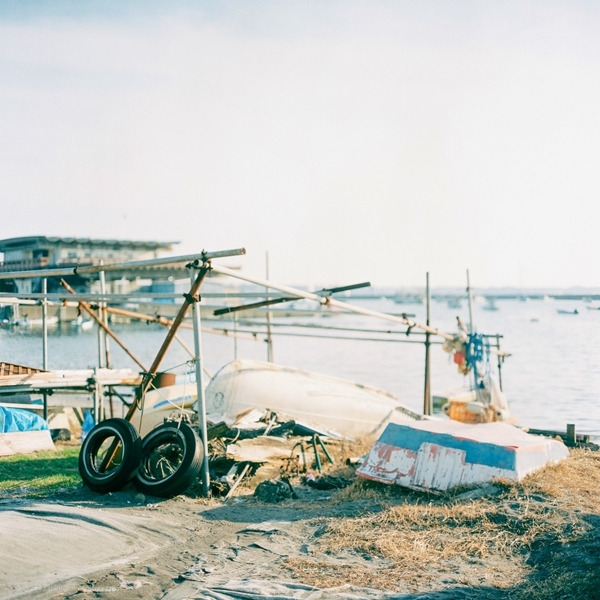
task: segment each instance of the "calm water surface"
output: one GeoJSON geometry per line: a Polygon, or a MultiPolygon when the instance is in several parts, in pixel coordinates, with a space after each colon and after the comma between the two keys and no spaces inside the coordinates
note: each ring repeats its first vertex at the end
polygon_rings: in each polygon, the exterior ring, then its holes
{"type": "MultiPolygon", "coordinates": [[[[503,384],[513,413],[519,417],[519,425],[541,428],[564,429],[567,422],[576,424],[578,431],[600,436],[600,311],[587,310],[583,301],[520,301],[498,301],[498,311],[485,311],[482,304],[475,304],[475,324],[478,332],[503,334],[502,348],[511,353],[502,370],[503,384]],[[557,309],[580,310],[578,315],[558,314],[557,309]]],[[[386,389],[414,410],[423,410],[424,350],[423,345],[359,341],[315,339],[277,336],[274,342],[274,355],[277,363],[350,379],[386,389]]],[[[97,365],[97,335],[95,331],[79,332],[65,328],[50,331],[49,344],[50,368],[87,368],[97,365]]],[[[42,355],[40,330],[4,329],[0,331],[0,359],[40,367],[42,355]]],[[[126,324],[114,326],[115,331],[142,361],[149,366],[164,337],[165,330],[157,325],[126,324]]],[[[434,393],[459,388],[467,383],[439,345],[432,348],[432,384],[434,393]]],[[[202,338],[205,363],[210,371],[215,372],[234,357],[234,343],[232,339],[206,334],[202,338]]],[[[391,324],[366,317],[334,315],[328,318],[296,319],[292,321],[325,325],[389,329],[391,324]]],[[[457,314],[467,323],[468,311],[465,302],[462,309],[449,309],[445,303],[433,302],[432,307],[432,325],[453,333],[457,314]]],[[[415,313],[417,320],[424,321],[425,307],[418,305],[397,305],[388,300],[362,301],[367,307],[382,311],[415,313]]],[[[237,340],[238,357],[266,360],[266,343],[237,340]]],[[[175,367],[178,373],[185,373],[188,356],[175,342],[164,361],[164,368],[175,367]]],[[[115,366],[136,368],[130,359],[112,342],[111,349],[115,366]]],[[[192,331],[182,329],[181,336],[193,347],[192,331]]]]}

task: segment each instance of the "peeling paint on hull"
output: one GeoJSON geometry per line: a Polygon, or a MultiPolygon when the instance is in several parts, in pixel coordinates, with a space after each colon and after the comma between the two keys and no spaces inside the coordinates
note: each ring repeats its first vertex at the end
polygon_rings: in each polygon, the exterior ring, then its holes
{"type": "Polygon", "coordinates": [[[493,423],[469,425],[448,420],[440,421],[421,421],[409,424],[389,424],[369,453],[357,473],[360,477],[386,483],[421,489],[445,490],[456,486],[483,483],[502,478],[517,481],[550,462],[557,462],[568,456],[568,450],[564,444],[555,440],[530,435],[515,427],[502,423],[493,423]]]}

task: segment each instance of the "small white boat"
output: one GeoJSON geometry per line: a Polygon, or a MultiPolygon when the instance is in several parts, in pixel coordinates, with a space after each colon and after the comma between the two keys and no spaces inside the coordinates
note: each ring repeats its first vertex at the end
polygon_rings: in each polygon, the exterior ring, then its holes
{"type": "Polygon", "coordinates": [[[494,298],[488,298],[486,303],[482,308],[487,311],[497,311],[499,310],[497,306],[494,298]]]}
{"type": "Polygon", "coordinates": [[[421,294],[408,294],[410,293],[403,294],[397,293],[392,299],[394,303],[399,304],[412,304],[410,305],[419,304],[424,304],[426,298],[421,294]]]}
{"type": "Polygon", "coordinates": [[[273,364],[249,360],[237,360],[226,365],[212,378],[206,390],[207,413],[216,413],[231,418],[248,409],[268,409],[303,423],[319,426],[348,437],[378,435],[389,422],[411,422],[424,418],[400,403],[396,397],[384,390],[337,378],[273,364]]]}
{"type": "Polygon", "coordinates": [[[460,298],[458,297],[452,297],[454,298],[449,298],[447,302],[448,308],[457,309],[463,308],[462,307],[462,303],[460,298]]]}
{"type": "Polygon", "coordinates": [[[71,321],[71,328],[77,328],[83,330],[89,330],[93,328],[94,322],[92,319],[84,319],[80,314],[75,320],[71,321]]]}
{"type": "MultiPolygon", "coordinates": [[[[43,319],[30,319],[26,316],[23,318],[18,320],[13,323],[17,326],[43,326],[43,319]]],[[[48,326],[54,325],[58,324],[59,320],[57,316],[53,316],[51,317],[47,317],[46,322],[48,326]]]]}

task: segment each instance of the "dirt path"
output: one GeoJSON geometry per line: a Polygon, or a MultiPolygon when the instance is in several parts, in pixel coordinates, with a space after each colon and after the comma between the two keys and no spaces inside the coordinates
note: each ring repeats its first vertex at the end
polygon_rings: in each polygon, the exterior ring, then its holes
{"type": "Polygon", "coordinates": [[[116,494],[96,495],[80,487],[39,502],[7,499],[0,502],[0,598],[116,599],[173,600],[252,598],[366,598],[471,599],[549,600],[558,597],[600,599],[600,455],[576,452],[568,460],[540,471],[519,484],[499,483],[472,492],[431,495],[389,486],[374,486],[358,480],[345,490],[326,492],[296,485],[300,498],[274,505],[260,502],[248,493],[225,503],[182,496],[168,501],[140,497],[132,487],[116,494]],[[329,589],[322,592],[302,585],[329,589]],[[345,584],[362,587],[340,589],[345,584]],[[288,588],[283,582],[297,582],[288,588]]]}

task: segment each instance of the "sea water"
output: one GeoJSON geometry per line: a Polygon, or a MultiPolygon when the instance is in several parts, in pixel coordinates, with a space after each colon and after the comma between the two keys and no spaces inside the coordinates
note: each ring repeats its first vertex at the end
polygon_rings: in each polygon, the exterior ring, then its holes
{"type": "MultiPolygon", "coordinates": [[[[476,330],[482,333],[502,335],[501,348],[510,354],[502,366],[502,383],[513,414],[517,416],[519,425],[544,429],[565,430],[567,423],[574,423],[578,432],[600,436],[600,311],[589,310],[583,301],[501,300],[496,303],[497,311],[485,310],[486,304],[474,303],[473,319],[476,330]],[[579,314],[559,314],[559,310],[578,310],[579,314]]],[[[273,335],[275,363],[348,379],[387,390],[413,410],[422,411],[424,379],[424,344],[383,341],[324,339],[273,335]]],[[[95,330],[81,332],[69,327],[55,327],[49,334],[49,367],[53,369],[91,368],[98,364],[97,334],[95,330]]],[[[236,352],[238,358],[266,360],[267,352],[264,334],[258,334],[258,341],[240,340],[205,333],[202,337],[204,364],[213,374],[233,359],[236,352]]],[[[404,331],[386,321],[355,315],[342,315],[325,311],[322,316],[282,319],[274,318],[273,332],[293,332],[279,323],[317,325],[322,329],[301,328],[296,333],[336,336],[359,335],[332,330],[327,327],[346,327],[404,331]]],[[[42,366],[41,329],[11,328],[0,330],[0,360],[35,366],[42,366]]],[[[111,326],[144,365],[150,365],[167,332],[162,326],[131,323],[111,326]]],[[[470,385],[470,379],[462,376],[439,344],[431,347],[432,390],[434,395],[470,385]]],[[[461,308],[449,308],[446,303],[433,301],[431,307],[431,325],[448,332],[456,332],[456,316],[466,324],[470,320],[466,301],[461,308]]],[[[414,313],[416,321],[425,322],[425,305],[399,305],[385,298],[375,300],[352,301],[371,309],[393,313],[414,313]]],[[[177,342],[173,342],[160,370],[172,369],[181,375],[182,380],[190,381],[193,366],[187,363],[189,356],[177,342]]],[[[136,368],[135,363],[111,340],[112,366],[136,368]]],[[[192,331],[181,329],[180,336],[193,348],[192,331]]],[[[394,336],[409,341],[423,340],[423,335],[394,336]]],[[[387,334],[368,333],[364,336],[391,339],[387,334]]],[[[491,367],[497,374],[497,358],[491,355],[491,367]]],[[[232,330],[233,320],[226,325],[232,330]]],[[[205,321],[205,326],[217,326],[205,321]]]]}

